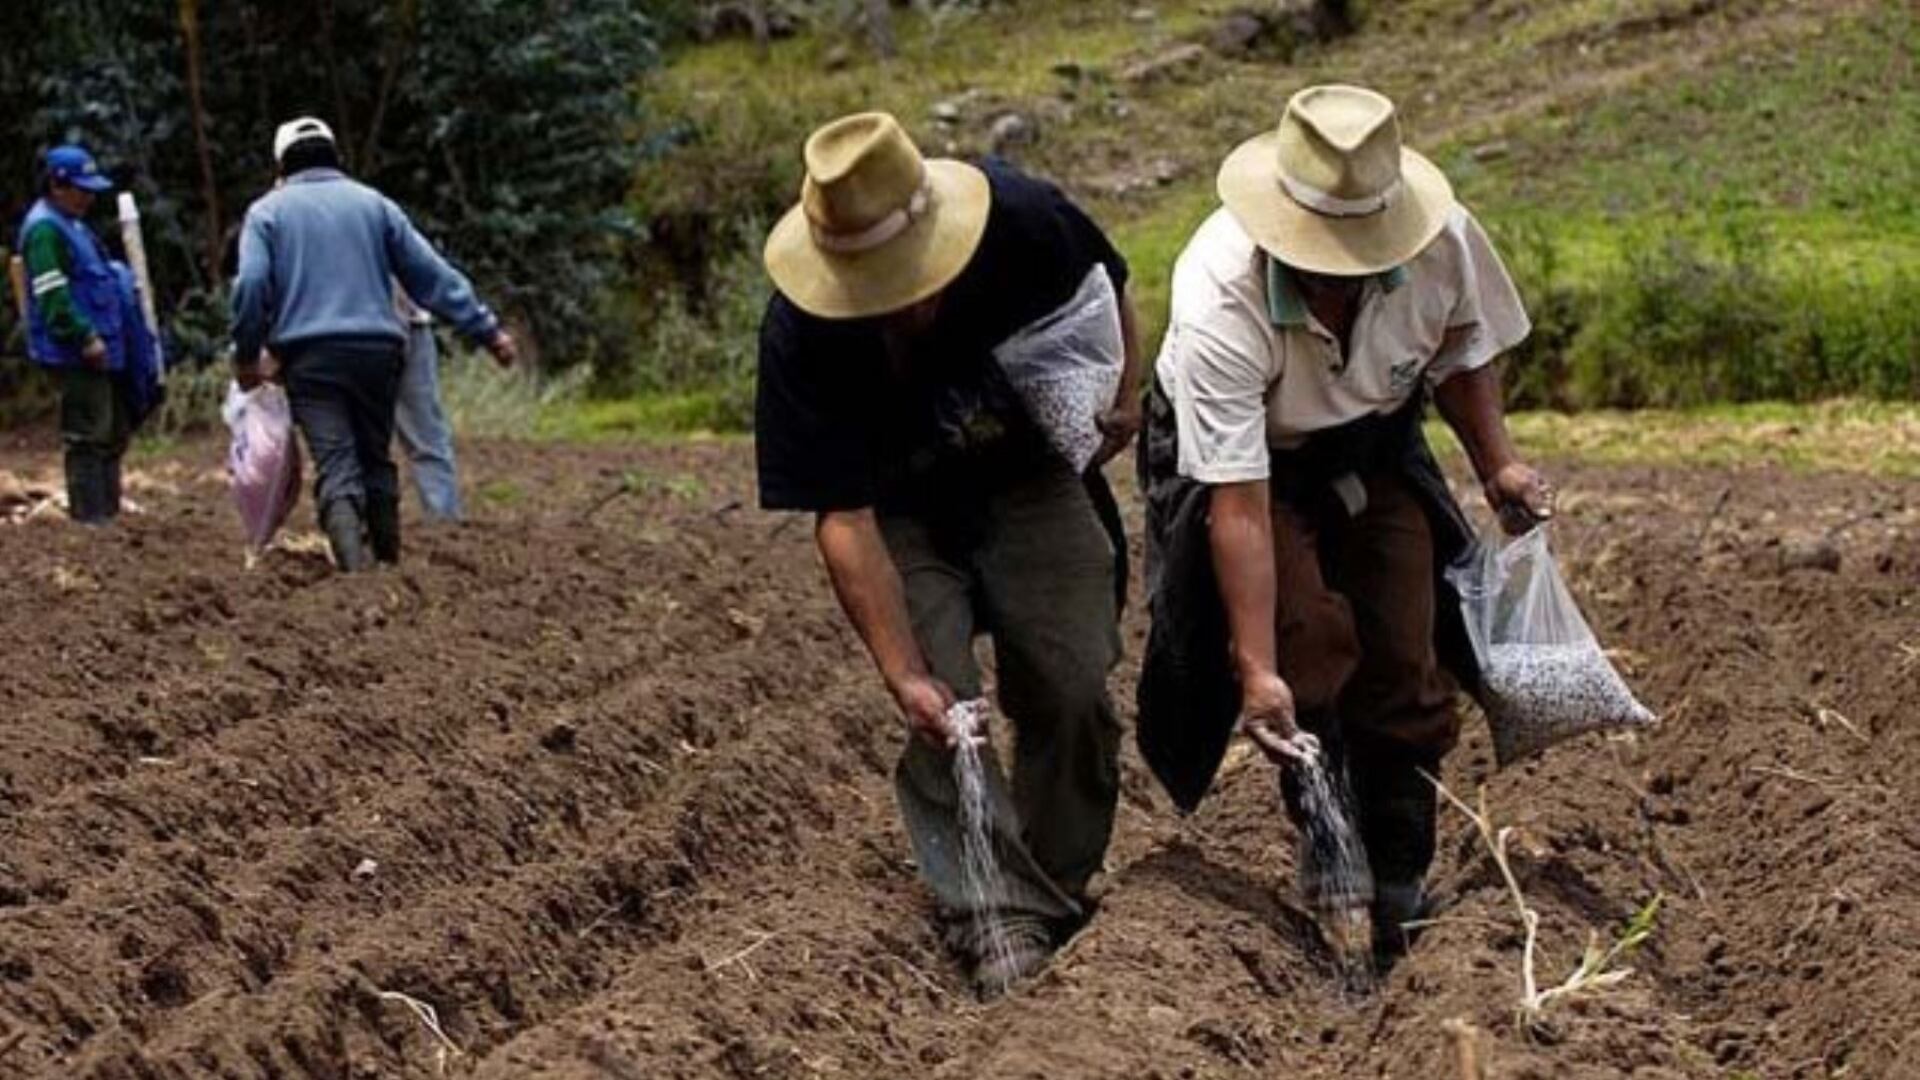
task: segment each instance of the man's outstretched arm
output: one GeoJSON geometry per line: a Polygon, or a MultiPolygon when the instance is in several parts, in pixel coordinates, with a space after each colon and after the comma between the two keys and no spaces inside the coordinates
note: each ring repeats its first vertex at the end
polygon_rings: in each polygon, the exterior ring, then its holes
{"type": "Polygon", "coordinates": [[[932,675],[913,631],[903,583],[889,553],[872,509],[825,511],[818,516],[815,537],[841,606],[861,637],[912,730],[938,745],[951,745],[952,735],[945,722],[946,711],[956,702],[952,690],[932,675]]]}

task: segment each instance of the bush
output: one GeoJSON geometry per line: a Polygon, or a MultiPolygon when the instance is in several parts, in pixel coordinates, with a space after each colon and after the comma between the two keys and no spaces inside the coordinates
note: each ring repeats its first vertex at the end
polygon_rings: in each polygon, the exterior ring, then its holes
{"type": "Polygon", "coordinates": [[[441,372],[441,400],[459,438],[532,438],[539,432],[542,419],[552,410],[569,405],[579,398],[589,376],[589,368],[577,367],[550,378],[526,369],[503,370],[484,352],[455,348],[443,353],[441,372]]]}
{"type": "Polygon", "coordinates": [[[636,321],[644,319],[647,327],[642,344],[621,369],[604,371],[595,391],[608,396],[680,397],[701,400],[702,426],[720,430],[748,430],[752,423],[759,322],[773,291],[757,257],[761,226],[751,221],[739,228],[739,236],[730,253],[712,267],[706,306],[697,309],[678,288],[665,288],[654,293],[652,310],[633,314],[636,321]]]}
{"type": "Polygon", "coordinates": [[[1840,396],[1899,398],[1920,395],[1920,280],[1907,268],[1838,268],[1786,253],[1765,231],[1739,215],[1727,215],[1704,233],[1680,228],[1634,228],[1621,233],[1611,257],[1583,268],[1578,281],[1567,273],[1567,248],[1544,229],[1513,228],[1501,238],[1536,325],[1534,337],[1509,357],[1506,379],[1512,405],[1561,409],[1671,407],[1768,400],[1808,401],[1840,396]]]}

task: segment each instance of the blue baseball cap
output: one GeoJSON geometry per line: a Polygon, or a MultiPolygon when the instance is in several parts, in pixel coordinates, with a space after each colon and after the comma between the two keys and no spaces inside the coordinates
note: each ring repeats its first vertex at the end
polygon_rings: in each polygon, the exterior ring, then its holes
{"type": "Polygon", "coordinates": [[[102,193],[112,190],[113,184],[99,169],[95,160],[86,149],[73,145],[64,145],[48,150],[45,159],[46,176],[51,180],[61,182],[94,193],[102,193]]]}

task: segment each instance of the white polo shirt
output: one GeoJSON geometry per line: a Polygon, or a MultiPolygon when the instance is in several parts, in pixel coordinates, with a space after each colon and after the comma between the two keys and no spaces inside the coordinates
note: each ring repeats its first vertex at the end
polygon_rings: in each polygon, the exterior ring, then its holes
{"type": "Polygon", "coordinates": [[[1197,230],[1175,265],[1169,324],[1156,365],[1159,381],[1172,402],[1178,426],[1180,474],[1208,484],[1266,480],[1270,469],[1268,447],[1292,448],[1312,434],[1371,414],[1395,412],[1422,389],[1483,365],[1524,339],[1531,327],[1514,285],[1480,225],[1464,207],[1455,207],[1439,236],[1405,266],[1367,279],[1351,335],[1351,354],[1343,356],[1338,341],[1305,307],[1288,269],[1261,250],[1223,207],[1197,230]]]}

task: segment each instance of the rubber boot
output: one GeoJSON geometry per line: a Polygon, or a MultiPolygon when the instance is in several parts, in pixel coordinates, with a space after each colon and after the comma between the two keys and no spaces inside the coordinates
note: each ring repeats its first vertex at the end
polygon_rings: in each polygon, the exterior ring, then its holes
{"type": "Polygon", "coordinates": [[[364,535],[364,524],[360,510],[354,501],[342,497],[329,503],[322,510],[321,523],[329,541],[337,567],[344,572],[360,572],[370,567],[371,561],[364,535]]]}
{"type": "Polygon", "coordinates": [[[374,558],[381,563],[394,564],[398,562],[401,544],[400,508],[397,496],[369,496],[367,507],[367,528],[374,558]]]}
{"type": "Polygon", "coordinates": [[[1438,756],[1375,756],[1352,769],[1362,828],[1376,884],[1372,913],[1378,957],[1384,966],[1407,952],[1418,936],[1419,924],[1431,914],[1431,903],[1423,885],[1435,853],[1437,822],[1437,795],[1426,775],[1439,775],[1438,756]]]}
{"type": "Polygon", "coordinates": [[[110,519],[119,517],[122,506],[122,495],[123,473],[121,458],[115,457],[102,463],[104,482],[103,510],[106,517],[110,519]]]}
{"type": "Polygon", "coordinates": [[[104,462],[94,457],[69,453],[66,459],[66,474],[69,504],[69,518],[77,523],[92,525],[104,524],[107,520],[107,478],[104,462]]]}

